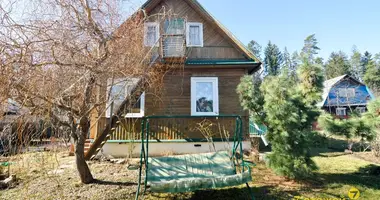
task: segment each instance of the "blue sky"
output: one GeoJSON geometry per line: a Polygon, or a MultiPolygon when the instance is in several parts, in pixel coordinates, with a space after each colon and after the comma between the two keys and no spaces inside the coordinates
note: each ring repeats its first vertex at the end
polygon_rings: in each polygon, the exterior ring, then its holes
{"type": "Polygon", "coordinates": [[[321,49],[320,56],[326,59],[332,51],[337,51],[341,50],[350,55],[354,44],[360,52],[368,51],[374,54],[380,52],[380,0],[259,0],[198,0],[208,11],[222,23],[236,36],[245,44],[254,39],[264,47],[270,40],[279,46],[282,51],[285,45],[290,53],[302,48],[304,38],[309,35],[315,33],[321,49]]]}
{"type": "Polygon", "coordinates": [[[289,52],[301,49],[303,45],[303,41],[306,36],[315,33],[321,49],[320,56],[326,59],[332,51],[337,51],[341,50],[351,55],[353,45],[356,45],[359,51],[363,52],[367,50],[373,54],[380,52],[380,1],[376,0],[267,0],[220,0],[216,1],[212,0],[199,0],[202,5],[227,27],[246,45],[252,38],[263,46],[270,40],[282,49],[286,46],[289,52]]]}

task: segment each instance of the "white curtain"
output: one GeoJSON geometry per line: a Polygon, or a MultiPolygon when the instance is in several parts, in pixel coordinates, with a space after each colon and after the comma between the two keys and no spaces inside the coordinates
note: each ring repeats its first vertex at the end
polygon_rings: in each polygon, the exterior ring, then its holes
{"type": "Polygon", "coordinates": [[[189,36],[190,44],[193,45],[200,45],[200,27],[198,26],[190,26],[189,29],[189,36]]]}

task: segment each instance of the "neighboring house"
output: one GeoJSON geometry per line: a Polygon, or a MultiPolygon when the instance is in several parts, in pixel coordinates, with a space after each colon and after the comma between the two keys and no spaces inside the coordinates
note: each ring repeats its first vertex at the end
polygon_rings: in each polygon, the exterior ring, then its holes
{"type": "Polygon", "coordinates": [[[356,79],[348,75],[345,75],[324,81],[324,89],[322,97],[322,101],[318,104],[322,109],[330,113],[342,118],[346,118],[351,112],[355,111],[359,113],[363,113],[367,111],[367,104],[370,100],[374,98],[372,94],[367,86],[356,79]]]}
{"type": "MultiPolygon", "coordinates": [[[[249,117],[248,112],[244,111],[240,104],[236,89],[241,77],[246,74],[251,74],[261,69],[261,61],[256,57],[223,26],[215,19],[195,0],[149,0],[141,8],[148,16],[152,16],[164,8],[177,14],[175,19],[168,19],[160,24],[153,19],[146,23],[144,45],[148,47],[156,46],[163,50],[158,55],[159,60],[165,60],[169,58],[185,58],[184,68],[167,74],[164,79],[164,85],[159,103],[154,103],[155,96],[151,95],[147,92],[142,94],[136,104],[124,115],[125,119],[124,125],[113,126],[111,121],[111,126],[117,130],[104,139],[99,139],[111,116],[111,108],[115,108],[123,102],[139,79],[118,79],[113,85],[108,83],[109,88],[112,88],[111,95],[123,92],[126,96],[107,103],[108,109],[105,115],[92,117],[91,123],[96,125],[91,128],[90,141],[103,140],[102,146],[94,145],[90,148],[102,149],[102,153],[117,157],[125,156],[129,153],[127,149],[141,134],[141,117],[154,115],[167,116],[216,116],[212,119],[218,119],[217,116],[228,114],[242,115],[244,136],[249,139],[249,117]]],[[[161,155],[166,152],[179,153],[194,153],[205,152],[209,150],[209,145],[206,144],[208,131],[196,131],[190,126],[196,122],[194,118],[163,119],[151,123],[154,131],[152,138],[152,154],[161,155]]],[[[233,121],[217,124],[230,130],[234,127],[235,119],[233,121]]],[[[140,144],[128,150],[139,156],[140,144]]],[[[218,140],[214,140],[216,149],[226,148],[222,143],[218,144],[218,140]]],[[[250,141],[244,142],[245,148],[249,148],[250,141]]]]}

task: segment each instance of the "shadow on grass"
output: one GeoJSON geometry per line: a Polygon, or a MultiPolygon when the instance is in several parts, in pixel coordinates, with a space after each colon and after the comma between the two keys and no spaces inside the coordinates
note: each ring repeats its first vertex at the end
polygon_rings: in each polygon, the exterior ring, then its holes
{"type": "Polygon", "coordinates": [[[118,186],[130,186],[137,185],[137,183],[135,182],[122,182],[110,181],[100,180],[96,179],[93,184],[102,185],[118,186]]]}
{"type": "MultiPolygon", "coordinates": [[[[312,135],[310,140],[311,144],[310,144],[312,148],[325,149],[327,153],[328,152],[344,152],[344,150],[348,148],[349,144],[349,143],[346,139],[342,138],[337,138],[329,136],[327,136],[317,133],[316,133],[312,135]]],[[[352,150],[355,151],[362,151],[362,147],[360,142],[358,141],[354,141],[352,145],[352,150]]]]}
{"type": "MultiPolygon", "coordinates": [[[[206,190],[202,190],[196,191],[192,193],[186,193],[174,194],[163,197],[167,199],[175,199],[198,200],[208,199],[227,200],[237,200],[235,199],[244,200],[251,200],[252,198],[249,191],[247,187],[237,187],[224,189],[206,190]]],[[[299,195],[299,193],[294,191],[278,190],[276,186],[261,186],[257,187],[253,186],[251,188],[255,198],[255,200],[272,200],[276,199],[281,200],[287,200],[299,195]]],[[[163,195],[153,193],[149,193],[150,196],[158,199],[162,199],[163,195]]]]}
{"type": "Polygon", "coordinates": [[[357,171],[352,173],[317,173],[314,179],[306,182],[312,183],[310,187],[320,188],[324,188],[331,187],[330,184],[336,184],[336,187],[341,187],[338,185],[355,185],[364,187],[372,189],[379,190],[380,188],[380,166],[371,164],[366,166],[362,167],[357,171]]]}

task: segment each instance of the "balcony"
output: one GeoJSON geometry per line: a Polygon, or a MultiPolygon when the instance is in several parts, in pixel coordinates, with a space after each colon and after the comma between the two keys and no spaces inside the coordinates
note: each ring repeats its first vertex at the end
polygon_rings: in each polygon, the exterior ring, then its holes
{"type": "Polygon", "coordinates": [[[185,57],[186,49],[186,41],[185,20],[183,19],[169,19],[165,21],[163,33],[160,38],[161,43],[160,48],[161,46],[161,52],[162,58],[166,60],[171,59],[180,59],[185,57]]]}

